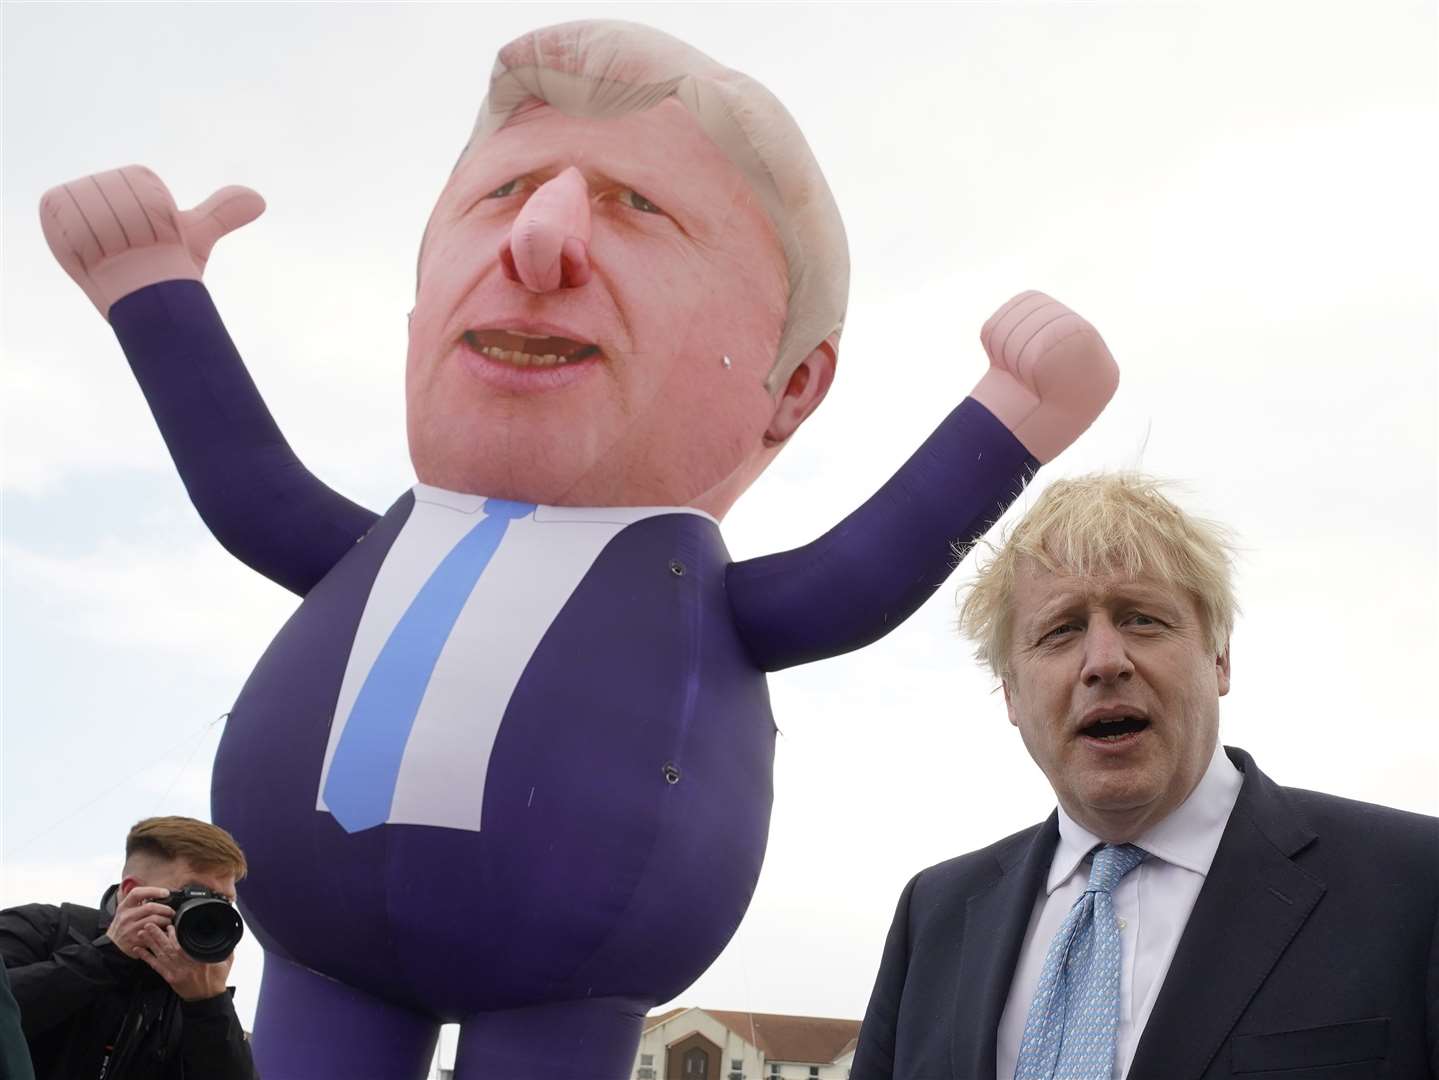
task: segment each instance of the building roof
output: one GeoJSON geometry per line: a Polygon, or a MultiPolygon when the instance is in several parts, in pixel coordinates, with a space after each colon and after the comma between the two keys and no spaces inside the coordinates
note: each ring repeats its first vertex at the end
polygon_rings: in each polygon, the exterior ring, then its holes
{"type": "Polygon", "coordinates": [[[647,1016],[644,1023],[643,1030],[647,1032],[665,1022],[689,1010],[690,1007],[678,1007],[664,1012],[647,1016]]]}
{"type": "MultiPolygon", "coordinates": [[[[824,1064],[834,1061],[854,1047],[860,1028],[860,1020],[851,1020],[706,1009],[701,1010],[759,1049],[768,1060],[803,1063],[824,1064]]],[[[687,1008],[676,1008],[647,1018],[645,1025],[646,1032],[686,1012],[687,1008]]]]}

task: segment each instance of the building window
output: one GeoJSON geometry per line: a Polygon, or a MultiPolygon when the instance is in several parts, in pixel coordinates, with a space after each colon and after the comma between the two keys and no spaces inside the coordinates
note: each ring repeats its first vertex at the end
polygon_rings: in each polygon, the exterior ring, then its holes
{"type": "Polygon", "coordinates": [[[743,1059],[731,1059],[730,1070],[726,1080],[745,1080],[743,1070],[743,1059]]]}
{"type": "Polygon", "coordinates": [[[820,1074],[820,1067],[812,1064],[809,1068],[808,1074],[810,1078],[818,1078],[820,1074]]]}
{"type": "Polygon", "coordinates": [[[655,1080],[654,1059],[654,1054],[640,1054],[640,1066],[636,1071],[636,1080],[655,1080]]]}
{"type": "Polygon", "coordinates": [[[779,1077],[781,1074],[781,1066],[777,1063],[770,1063],[770,1077],[775,1078],[779,1077]]]}

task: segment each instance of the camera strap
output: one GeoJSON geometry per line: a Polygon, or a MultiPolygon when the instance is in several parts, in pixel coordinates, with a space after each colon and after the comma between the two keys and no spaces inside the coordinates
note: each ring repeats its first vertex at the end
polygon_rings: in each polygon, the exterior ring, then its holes
{"type": "Polygon", "coordinates": [[[136,988],[113,1041],[106,1047],[106,1055],[96,1080],[133,1080],[153,1076],[154,1065],[167,1061],[172,1050],[178,1043],[171,1030],[178,1021],[178,998],[167,989],[157,992],[156,988],[136,988]]]}

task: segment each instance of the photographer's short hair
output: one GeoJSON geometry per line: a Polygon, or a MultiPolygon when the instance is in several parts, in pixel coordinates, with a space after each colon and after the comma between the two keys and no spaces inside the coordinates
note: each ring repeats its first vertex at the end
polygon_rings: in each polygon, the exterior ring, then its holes
{"type": "Polygon", "coordinates": [[[1054,482],[982,563],[961,604],[960,628],[976,645],[976,657],[1002,680],[1009,674],[1015,576],[1018,566],[1027,558],[1051,573],[1081,576],[1117,574],[1132,577],[1144,574],[1185,589],[1194,597],[1212,650],[1217,656],[1228,644],[1237,610],[1232,584],[1233,543],[1230,532],[1220,524],[1188,515],[1160,492],[1163,482],[1137,472],[1102,472],[1054,482]]]}
{"type": "Polygon", "coordinates": [[[141,820],[130,831],[126,839],[125,856],[127,860],[137,854],[151,855],[168,861],[185,860],[196,870],[231,872],[238,881],[248,872],[245,856],[233,837],[224,829],[196,819],[180,816],[160,816],[141,820]]]}

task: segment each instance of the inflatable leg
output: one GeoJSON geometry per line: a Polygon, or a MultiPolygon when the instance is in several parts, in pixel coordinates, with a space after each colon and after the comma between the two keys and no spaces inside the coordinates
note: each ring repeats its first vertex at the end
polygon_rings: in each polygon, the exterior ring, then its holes
{"type": "Polygon", "coordinates": [[[462,1023],[457,1053],[455,1080],[597,1080],[625,1080],[631,1075],[645,1014],[653,1002],[634,998],[609,997],[476,1014],[462,1023]]]}
{"type": "Polygon", "coordinates": [[[383,1077],[387,1080],[421,1080],[428,1075],[439,1027],[434,1020],[383,1001],[266,952],[252,1045],[257,1071],[268,1080],[296,1080],[313,1077],[383,1077]]]}

